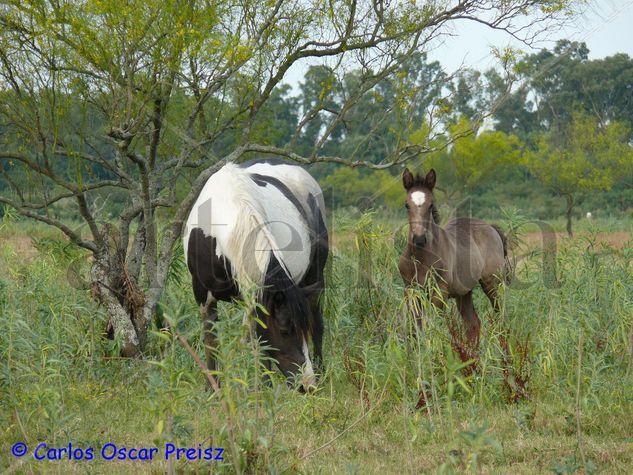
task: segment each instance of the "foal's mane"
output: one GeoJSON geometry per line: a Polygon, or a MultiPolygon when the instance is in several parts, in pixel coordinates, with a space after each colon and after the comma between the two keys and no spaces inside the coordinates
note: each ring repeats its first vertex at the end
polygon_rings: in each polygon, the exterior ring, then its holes
{"type": "Polygon", "coordinates": [[[433,221],[437,224],[441,223],[440,222],[440,217],[439,212],[436,206],[435,207],[435,203],[433,203],[430,208],[432,215],[433,221]]]}

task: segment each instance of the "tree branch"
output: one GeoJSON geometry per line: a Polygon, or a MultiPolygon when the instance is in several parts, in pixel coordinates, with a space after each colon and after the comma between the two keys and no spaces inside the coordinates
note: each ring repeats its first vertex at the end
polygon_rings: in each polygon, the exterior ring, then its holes
{"type": "Polygon", "coordinates": [[[43,215],[38,214],[28,209],[21,207],[20,204],[6,198],[0,196],[0,203],[4,203],[14,209],[20,214],[24,216],[47,224],[56,227],[62,231],[72,242],[81,247],[89,250],[93,252],[97,252],[97,247],[93,241],[85,240],[81,238],[80,234],[70,229],[69,227],[59,220],[43,215]]]}

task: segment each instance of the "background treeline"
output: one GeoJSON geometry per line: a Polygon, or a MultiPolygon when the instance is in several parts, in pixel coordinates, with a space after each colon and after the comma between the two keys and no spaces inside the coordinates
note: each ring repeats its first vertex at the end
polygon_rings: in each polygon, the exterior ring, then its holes
{"type": "MultiPolygon", "coordinates": [[[[513,69],[513,85],[509,92],[507,79],[494,69],[483,72],[467,69],[452,77],[446,75],[439,64],[419,57],[409,64],[410,70],[406,72],[412,94],[419,98],[408,107],[420,107],[419,122],[424,125],[429,102],[439,101],[440,108],[436,110],[447,135],[465,135],[448,148],[421,158],[419,168],[435,167],[439,171],[440,187],[449,203],[456,205],[469,196],[473,212],[490,216],[499,215],[500,205],[519,207],[526,216],[543,219],[559,217],[565,210],[577,215],[582,211],[633,215],[633,157],[631,150],[633,123],[633,61],[627,54],[618,54],[603,59],[589,60],[585,43],[559,41],[555,48],[529,55],[517,62],[513,69]],[[493,110],[489,117],[480,117],[482,110],[493,110]]],[[[357,153],[377,162],[399,141],[399,105],[394,103],[397,78],[382,82],[373,99],[359,105],[353,116],[329,144],[331,154],[357,153]],[[378,107],[385,109],[384,121],[379,124],[367,122],[368,110],[378,107]]],[[[396,206],[401,200],[399,169],[380,172],[344,168],[329,164],[314,167],[323,185],[332,189],[331,201],[337,205],[376,206],[396,206]]],[[[315,95],[317,78],[324,84],[332,80],[323,68],[311,68],[301,86],[301,96],[287,100],[302,100],[315,95]]],[[[415,133],[408,138],[413,142],[428,138],[422,125],[417,138],[415,133]]],[[[335,84],[344,92],[345,86],[344,81],[335,84]]],[[[336,93],[329,96],[335,109],[336,93]]],[[[310,145],[310,136],[305,136],[304,145],[310,145]]]]}
{"type": "MultiPolygon", "coordinates": [[[[260,144],[291,148],[304,157],[317,148],[319,154],[363,160],[377,164],[405,142],[430,147],[439,146],[440,150],[422,155],[409,166],[420,169],[434,166],[439,172],[439,188],[446,203],[455,205],[470,197],[473,212],[492,218],[500,214],[500,206],[516,206],[528,217],[548,219],[567,214],[568,219],[585,212],[633,215],[633,60],[626,53],[589,61],[586,44],[562,40],[551,50],[543,50],[513,62],[509,71],[464,69],[450,76],[437,61],[429,61],[424,54],[413,55],[398,72],[378,82],[371,92],[353,103],[323,144],[318,144],[331,115],[340,114],[361,80],[359,71],[311,65],[296,89],[287,84],[274,89],[250,132],[260,144]],[[451,137],[459,139],[446,148],[440,148],[451,137]],[[485,117],[480,116],[486,110],[493,112],[485,117]]],[[[399,167],[378,171],[326,163],[311,165],[311,171],[328,191],[331,206],[382,207],[400,206],[399,167]]],[[[72,128],[98,130],[101,113],[77,97],[56,98],[72,128]]],[[[103,167],[94,167],[81,158],[56,161],[51,164],[55,171],[69,177],[92,173],[97,180],[111,178],[103,167]]],[[[242,107],[249,97],[239,95],[239,84],[233,84],[232,95],[209,105],[202,120],[211,121],[242,107]]],[[[212,144],[214,156],[224,156],[238,144],[242,133],[238,120],[212,144]]],[[[38,187],[37,180],[23,168],[10,169],[15,164],[5,161],[0,190],[10,188],[10,182],[38,187]]],[[[0,123],[2,135],[28,147],[29,140],[17,129],[10,132],[0,123]]],[[[118,209],[116,191],[104,195],[104,203],[115,215],[118,209]]],[[[183,121],[176,107],[170,120],[175,125],[183,121]]],[[[16,101],[15,93],[4,91],[2,101],[16,101]]],[[[192,99],[183,94],[172,99],[185,105],[192,99]]],[[[100,154],[112,153],[104,141],[100,154]]],[[[99,141],[92,141],[92,147],[99,149],[99,141]]]]}

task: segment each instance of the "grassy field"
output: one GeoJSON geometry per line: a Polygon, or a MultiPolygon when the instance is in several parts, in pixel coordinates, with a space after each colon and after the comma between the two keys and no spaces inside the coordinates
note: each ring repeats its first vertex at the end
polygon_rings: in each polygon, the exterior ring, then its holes
{"type": "MultiPolygon", "coordinates": [[[[452,352],[446,322],[430,310],[422,328],[417,331],[403,309],[403,288],[397,269],[397,257],[405,241],[398,222],[370,215],[336,216],[334,244],[324,299],[326,372],[316,393],[308,396],[289,390],[278,376],[270,389],[262,384],[259,353],[254,342],[245,342],[243,320],[248,304],[221,307],[219,358],[222,384],[220,395],[207,390],[202,372],[172,331],[155,331],[143,360],[118,359],[116,343],[101,338],[107,316],[93,303],[82,279],[89,262],[50,231],[24,223],[4,223],[0,235],[0,470],[12,473],[139,473],[227,471],[301,473],[633,473],[633,251],[630,221],[579,222],[574,240],[558,235],[554,269],[544,272],[536,229],[526,228],[515,285],[505,289],[505,320],[511,329],[516,369],[528,379],[529,399],[511,405],[503,380],[497,334],[501,329],[490,317],[490,306],[478,290],[475,304],[483,321],[480,372],[466,378],[452,352]],[[165,460],[164,447],[171,443],[179,447],[223,447],[223,461],[165,460]],[[40,442],[52,447],[94,448],[95,459],[36,461],[31,453],[40,442]],[[121,447],[158,447],[162,450],[152,461],[102,460],[99,452],[109,442],[121,447]],[[11,456],[11,446],[18,441],[26,442],[29,454],[19,459],[11,456]],[[422,393],[426,395],[427,405],[416,409],[422,393]]],[[[162,304],[165,319],[202,355],[198,312],[182,265],[176,265],[162,304]]]]}

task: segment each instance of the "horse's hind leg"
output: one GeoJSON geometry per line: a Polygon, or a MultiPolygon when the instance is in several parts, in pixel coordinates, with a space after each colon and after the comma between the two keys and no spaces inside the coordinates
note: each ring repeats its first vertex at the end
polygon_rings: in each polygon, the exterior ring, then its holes
{"type": "Polygon", "coordinates": [[[200,307],[200,311],[203,323],[203,341],[205,349],[207,368],[213,372],[216,368],[216,363],[214,354],[214,350],[216,346],[216,338],[213,332],[214,325],[218,318],[217,307],[217,300],[198,276],[197,270],[192,272],[192,285],[195,299],[200,307]]]}
{"type": "Polygon", "coordinates": [[[478,361],[478,352],[480,336],[480,320],[475,310],[473,302],[472,290],[465,295],[456,297],[458,308],[463,320],[468,341],[467,348],[467,358],[478,361]]]}

